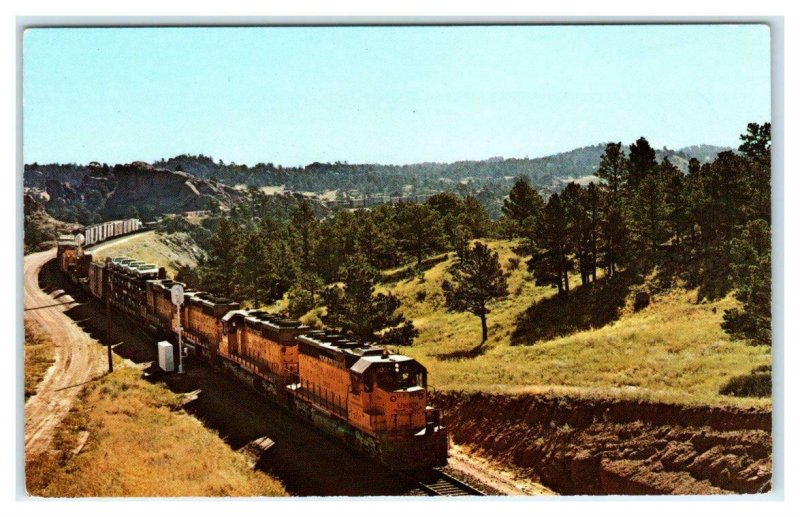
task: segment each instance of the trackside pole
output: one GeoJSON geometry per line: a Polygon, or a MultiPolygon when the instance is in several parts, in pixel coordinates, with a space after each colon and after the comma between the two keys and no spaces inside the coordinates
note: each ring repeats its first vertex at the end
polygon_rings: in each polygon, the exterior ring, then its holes
{"type": "Polygon", "coordinates": [[[183,360],[182,337],[182,326],[181,313],[180,306],[178,306],[178,352],[179,358],[178,371],[179,375],[184,373],[183,360]]]}
{"type": "Polygon", "coordinates": [[[177,331],[178,337],[178,352],[179,358],[178,371],[179,375],[184,373],[183,362],[182,331],[182,320],[181,309],[184,299],[184,290],[182,284],[174,284],[171,289],[171,296],[172,302],[176,307],[178,318],[178,327],[177,331]]]}
{"type": "Polygon", "coordinates": [[[108,370],[109,373],[113,373],[113,363],[111,329],[110,296],[111,298],[110,289],[110,279],[109,277],[110,261],[106,259],[106,265],[103,272],[104,287],[103,292],[105,296],[105,314],[106,332],[107,348],[108,370]]]}

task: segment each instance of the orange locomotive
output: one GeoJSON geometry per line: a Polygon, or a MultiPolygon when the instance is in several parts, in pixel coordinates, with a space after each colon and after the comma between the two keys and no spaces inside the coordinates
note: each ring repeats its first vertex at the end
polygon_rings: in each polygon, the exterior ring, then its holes
{"type": "Polygon", "coordinates": [[[299,347],[299,370],[296,383],[288,387],[295,392],[295,397],[345,421],[358,431],[354,445],[367,450],[376,445],[380,459],[394,468],[415,468],[421,466],[437,466],[446,464],[448,444],[446,432],[442,424],[441,411],[427,405],[427,371],[419,362],[407,356],[389,353],[386,349],[356,342],[334,333],[323,331],[312,331],[298,337],[299,347]]]}

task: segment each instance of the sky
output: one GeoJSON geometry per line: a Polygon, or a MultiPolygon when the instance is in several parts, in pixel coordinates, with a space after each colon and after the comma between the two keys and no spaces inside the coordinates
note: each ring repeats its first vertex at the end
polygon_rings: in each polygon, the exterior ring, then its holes
{"type": "Polygon", "coordinates": [[[23,42],[23,150],[25,163],[149,162],[181,154],[202,154],[229,162],[252,164],[260,162],[296,166],[314,162],[391,163],[541,156],[608,141],[628,143],[643,135],[656,147],[678,148],[692,144],[736,145],[748,122],[770,121],[770,52],[768,27],[761,25],[639,26],[336,27],[27,29],[23,42]]]}

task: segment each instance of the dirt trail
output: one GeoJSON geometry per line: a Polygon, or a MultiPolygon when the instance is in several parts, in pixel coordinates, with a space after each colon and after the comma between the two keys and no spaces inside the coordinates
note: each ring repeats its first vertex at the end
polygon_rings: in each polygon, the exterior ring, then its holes
{"type": "Polygon", "coordinates": [[[55,361],[37,389],[37,393],[25,403],[25,450],[28,458],[48,451],[56,428],[66,415],[79,392],[81,386],[103,372],[103,350],[73,320],[63,313],[74,305],[74,300],[60,289],[44,292],[39,282],[39,274],[43,266],[55,256],[55,249],[24,256],[24,316],[35,321],[49,334],[56,346],[55,361]]]}

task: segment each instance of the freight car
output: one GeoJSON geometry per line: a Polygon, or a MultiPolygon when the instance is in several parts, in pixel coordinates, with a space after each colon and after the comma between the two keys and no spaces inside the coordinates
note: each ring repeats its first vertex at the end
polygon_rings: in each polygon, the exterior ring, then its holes
{"type": "MultiPolygon", "coordinates": [[[[448,436],[440,412],[429,405],[426,369],[416,360],[367,343],[361,343],[331,332],[313,329],[295,320],[257,310],[243,310],[237,302],[208,293],[185,289],[180,317],[185,341],[196,354],[325,432],[393,469],[404,470],[441,466],[447,464],[448,436]]],[[[164,268],[125,257],[90,263],[88,270],[88,288],[92,295],[109,302],[111,306],[160,335],[173,336],[178,330],[177,307],[171,303],[171,289],[177,282],[166,277],[164,268]]]]}
{"type": "Polygon", "coordinates": [[[109,221],[81,228],[79,231],[85,238],[84,246],[91,246],[103,241],[141,230],[144,227],[139,219],[131,218],[122,220],[109,221]]]}

